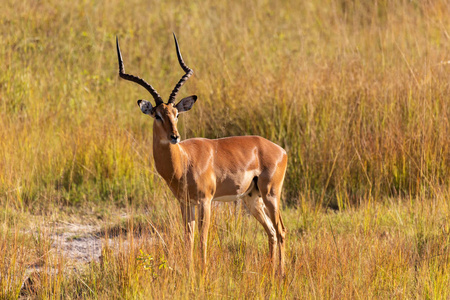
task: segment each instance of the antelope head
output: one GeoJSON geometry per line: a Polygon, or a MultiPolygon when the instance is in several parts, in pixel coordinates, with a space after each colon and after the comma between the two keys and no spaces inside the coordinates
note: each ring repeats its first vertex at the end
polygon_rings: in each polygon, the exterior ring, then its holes
{"type": "Polygon", "coordinates": [[[175,43],[178,60],[181,67],[186,73],[184,74],[175,86],[170,95],[167,103],[164,102],[161,97],[155,89],[143,79],[139,77],[125,73],[124,66],[118,40],[116,36],[116,43],[119,67],[119,76],[124,79],[137,83],[146,89],[153,96],[155,103],[155,107],[148,100],[138,100],[137,103],[143,113],[155,118],[154,130],[156,131],[153,134],[161,137],[161,142],[176,144],[180,142],[180,136],[177,127],[178,115],[191,109],[197,99],[197,95],[194,95],[184,98],[174,105],[176,96],[182,86],[193,73],[193,70],[188,67],[184,62],[180,52],[179,46],[175,34],[173,34],[175,43]]]}

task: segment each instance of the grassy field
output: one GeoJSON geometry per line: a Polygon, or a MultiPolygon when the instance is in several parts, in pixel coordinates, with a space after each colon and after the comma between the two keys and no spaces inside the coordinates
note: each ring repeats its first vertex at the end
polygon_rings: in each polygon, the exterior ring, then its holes
{"type": "Polygon", "coordinates": [[[444,0],[416,1],[311,0],[303,1],[140,1],[31,1],[4,0],[0,14],[0,187],[0,298],[34,297],[43,298],[281,298],[449,298],[450,274],[450,76],[450,6],[444,0]],[[146,78],[165,99],[183,73],[177,62],[171,32],[177,33],[184,59],[195,72],[178,96],[199,95],[197,105],[179,121],[182,138],[254,134],[264,136],[286,148],[289,158],[283,198],[285,222],[288,229],[287,274],[285,280],[269,277],[264,230],[237,205],[217,205],[210,234],[208,273],[188,274],[183,267],[185,262],[180,214],[174,198],[153,167],[151,119],[140,113],[135,100],[150,96],[143,88],[119,79],[114,42],[116,35],[120,38],[126,71],[146,78]],[[101,260],[85,264],[75,263],[51,241],[60,228],[54,224],[80,224],[97,228],[104,245],[101,260]],[[30,291],[24,294],[20,287],[32,269],[40,269],[30,291]],[[108,244],[109,235],[114,235],[115,245],[108,244]]]}

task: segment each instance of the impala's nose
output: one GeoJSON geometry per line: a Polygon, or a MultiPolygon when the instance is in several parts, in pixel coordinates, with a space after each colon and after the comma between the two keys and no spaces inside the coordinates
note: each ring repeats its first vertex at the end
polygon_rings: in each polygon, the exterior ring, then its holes
{"type": "Polygon", "coordinates": [[[169,137],[171,138],[170,143],[172,144],[176,144],[180,142],[180,136],[177,135],[173,135],[173,134],[169,137]]]}

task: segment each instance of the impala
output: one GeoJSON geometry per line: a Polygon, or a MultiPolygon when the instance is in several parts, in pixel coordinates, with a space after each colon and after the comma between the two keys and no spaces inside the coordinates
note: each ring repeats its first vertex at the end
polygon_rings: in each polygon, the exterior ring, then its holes
{"type": "Polygon", "coordinates": [[[194,72],[184,63],[175,34],[174,35],[175,45],[179,64],[185,73],[178,82],[171,93],[166,104],[155,89],[142,78],[125,73],[123,62],[117,37],[116,42],[120,77],[138,84],[145,88],[154,97],[155,107],[147,100],[138,100],[137,103],[143,113],[155,119],[153,123],[153,153],[156,169],[168,185],[180,204],[185,230],[185,240],[188,253],[188,265],[192,266],[195,219],[195,207],[198,207],[198,218],[203,268],[206,269],[207,249],[207,235],[210,222],[212,201],[233,201],[242,199],[249,211],[263,226],[268,236],[270,259],[272,266],[272,273],[275,269],[276,257],[278,246],[280,274],[284,276],[285,229],[280,212],[280,197],[287,164],[287,155],[283,148],[259,136],[239,136],[216,139],[194,138],[181,141],[177,126],[179,113],[189,111],[197,100],[195,95],[184,98],[175,105],[175,99],[180,88],[194,72]]]}

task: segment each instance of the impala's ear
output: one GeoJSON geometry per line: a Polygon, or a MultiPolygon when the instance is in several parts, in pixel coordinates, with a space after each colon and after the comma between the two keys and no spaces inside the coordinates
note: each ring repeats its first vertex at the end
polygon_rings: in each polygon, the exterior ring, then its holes
{"type": "Polygon", "coordinates": [[[152,116],[152,105],[149,101],[143,100],[138,100],[137,103],[143,113],[152,116]]]}
{"type": "Polygon", "coordinates": [[[176,107],[179,113],[181,113],[190,110],[196,101],[197,100],[197,96],[195,95],[193,95],[182,99],[175,107],[176,107]]]}

